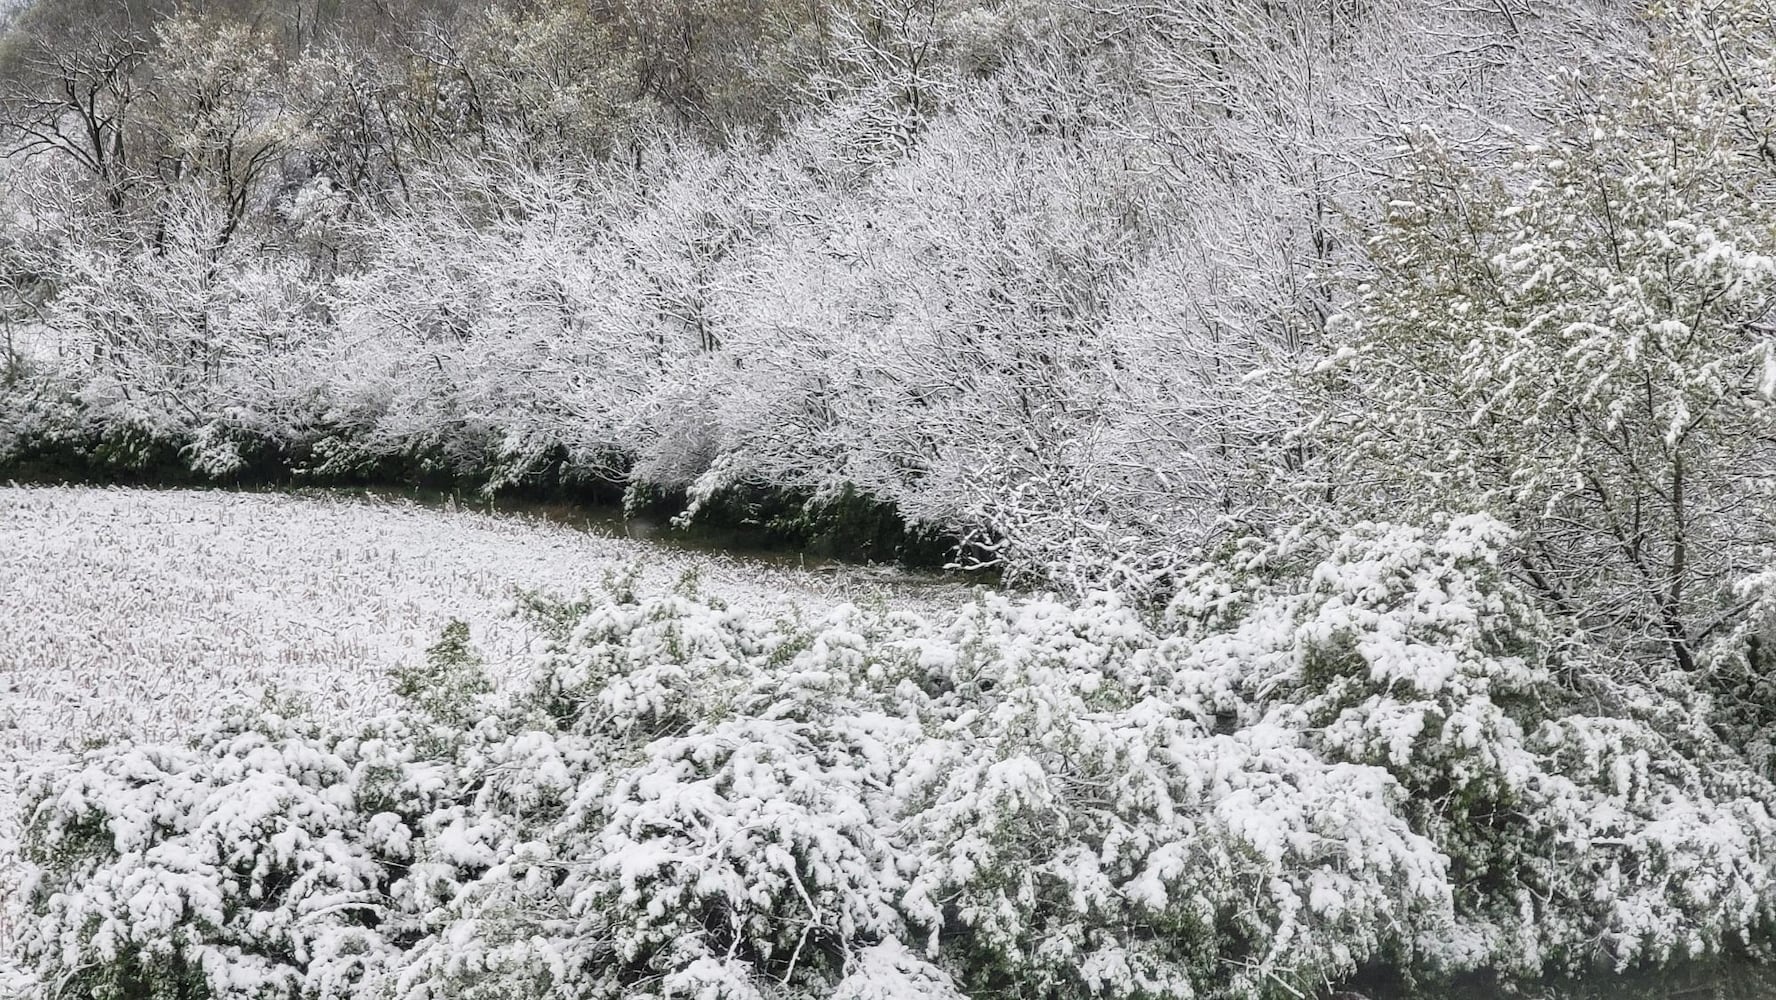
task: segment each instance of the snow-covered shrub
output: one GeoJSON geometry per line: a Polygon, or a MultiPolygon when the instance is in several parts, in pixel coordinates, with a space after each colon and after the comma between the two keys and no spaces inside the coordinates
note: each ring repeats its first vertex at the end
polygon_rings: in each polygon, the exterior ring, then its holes
{"type": "Polygon", "coordinates": [[[422,713],[446,727],[461,729],[470,727],[479,714],[479,697],[491,691],[491,684],[481,669],[481,659],[469,643],[469,625],[459,620],[452,620],[446,627],[438,642],[427,650],[423,664],[399,668],[394,672],[395,692],[422,713]]]}
{"type": "Polygon", "coordinates": [[[1298,734],[1316,759],[1380,766],[1408,793],[1401,814],[1447,856],[1456,916],[1454,932],[1421,940],[1425,962],[1447,970],[1496,968],[1523,975],[1607,964],[1619,968],[1702,955],[1762,938],[1776,912],[1776,822],[1769,813],[1770,789],[1702,723],[1705,703],[1683,677],[1643,679],[1557,627],[1509,577],[1511,533],[1489,517],[1449,518],[1438,528],[1364,524],[1331,541],[1298,536],[1246,548],[1219,566],[1205,567],[1185,585],[1170,612],[1192,647],[1193,677],[1249,726],[1273,725],[1298,734]]]}
{"type": "Polygon", "coordinates": [[[1038,696],[1007,701],[976,742],[958,741],[943,779],[932,783],[909,822],[923,864],[907,904],[927,925],[952,931],[948,947],[970,985],[988,992],[1011,988],[1032,996],[1271,996],[1341,977],[1396,950],[1394,927],[1442,925],[1449,903],[1442,856],[1397,814],[1402,792],[1376,769],[1320,762],[1290,734],[1270,727],[1211,737],[1175,707],[1150,698],[1120,712],[1091,711],[1088,703],[1038,696]]]}
{"type": "Polygon", "coordinates": [[[1076,602],[987,596],[941,623],[904,612],[843,607],[815,620],[751,616],[700,593],[694,581],[648,594],[623,577],[578,605],[530,599],[545,638],[528,678],[484,696],[458,628],[404,682],[419,704],[362,734],[334,734],[269,715],[249,716],[183,747],[96,749],[78,768],[40,783],[31,815],[32,888],[24,954],[45,982],[64,978],[97,995],[172,993],[200,981],[212,996],[719,998],[1019,996],[1293,998],[1377,970],[1423,981],[1489,969],[1522,981],[1598,967],[1650,967],[1767,945],[1776,907],[1771,786],[1708,726],[1708,701],[1686,677],[1638,677],[1556,627],[1509,577],[1511,536],[1493,520],[1467,516],[1424,527],[1362,525],[1331,539],[1300,533],[1231,547],[1221,562],[1185,573],[1164,627],[1111,594],[1076,602]]]}
{"type": "Polygon", "coordinates": [[[116,747],[93,754],[78,768],[34,789],[26,855],[36,873],[25,894],[38,919],[22,928],[21,952],[67,993],[96,997],[353,997],[403,957],[410,934],[399,913],[384,902],[413,859],[420,822],[452,797],[446,769],[413,760],[410,736],[399,728],[351,737],[264,712],[246,713],[198,737],[189,747],[116,747]]]}

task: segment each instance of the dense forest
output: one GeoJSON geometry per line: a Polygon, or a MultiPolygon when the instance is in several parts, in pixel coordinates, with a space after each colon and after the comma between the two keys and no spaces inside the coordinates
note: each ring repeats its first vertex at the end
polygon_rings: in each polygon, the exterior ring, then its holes
{"type": "Polygon", "coordinates": [[[402,687],[414,703],[369,735],[275,714],[235,718],[188,746],[105,751],[37,789],[20,955],[49,996],[132,997],[1066,997],[1309,997],[1320,991],[1579,990],[1597,977],[1763,967],[1776,932],[1776,8],[1757,0],[298,0],[34,0],[0,19],[0,475],[168,483],[420,483],[604,497],[692,522],[753,522],[862,556],[990,569],[1027,596],[985,598],[948,623],[855,608],[812,621],[748,618],[692,586],[532,607],[550,649],[531,687],[491,692],[458,634],[402,687]],[[240,823],[226,804],[256,787],[274,804],[240,823]]]}
{"type": "MultiPolygon", "coordinates": [[[[1695,216],[1763,170],[1761,12],[1742,9],[1649,11],[1585,2],[1070,3],[846,2],[187,4],[55,1],[15,14],[4,48],[6,376],[0,447],[14,465],[219,478],[416,479],[510,489],[565,484],[696,515],[839,521],[866,532],[884,517],[965,546],[968,561],[1081,586],[1119,569],[1146,573],[1231,526],[1271,525],[1310,505],[1350,514],[1536,479],[1519,511],[1562,493],[1579,468],[1480,467],[1467,479],[1424,484],[1418,455],[1373,454],[1404,431],[1375,394],[1408,392],[1395,365],[1481,394],[1446,402],[1475,411],[1498,358],[1441,356],[1461,318],[1400,354],[1383,342],[1423,297],[1482,278],[1497,254],[1584,226],[1574,265],[1605,266],[1627,281],[1662,259],[1613,256],[1610,200],[1622,198],[1623,226],[1695,216]],[[1656,170],[1670,128],[1681,128],[1681,186],[1654,192],[1620,169],[1656,170]],[[1457,233],[1444,276],[1414,266],[1388,281],[1412,244],[1457,233]],[[1515,223],[1470,226],[1516,205],[1515,223]]],[[[1562,439],[1470,441],[1466,416],[1452,412],[1421,445],[1510,450],[1510,464],[1556,459],[1562,439]]],[[[1634,401],[1624,431],[1657,433],[1676,398],[1634,401]]],[[[1478,300],[1468,323],[1516,322],[1537,304],[1478,300]]],[[[1708,345],[1745,305],[1711,300],[1701,286],[1708,345]]],[[[1698,510],[1736,502],[1695,488],[1698,510]]],[[[1678,364],[1713,364],[1701,341],[1678,364]]],[[[1608,534],[1599,508],[1576,515],[1608,534]]]]}

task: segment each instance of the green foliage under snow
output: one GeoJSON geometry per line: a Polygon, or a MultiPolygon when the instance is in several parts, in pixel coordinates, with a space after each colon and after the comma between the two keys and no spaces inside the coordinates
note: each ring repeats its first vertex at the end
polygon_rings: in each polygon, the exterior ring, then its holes
{"type": "Polygon", "coordinates": [[[1545,619],[1500,568],[1514,541],[1496,522],[1476,516],[1425,529],[1367,524],[1333,541],[1302,536],[1240,546],[1187,577],[1161,621],[1102,593],[1075,605],[987,596],[945,621],[846,605],[814,621],[751,617],[685,587],[642,592],[620,581],[584,605],[541,608],[548,643],[526,681],[503,693],[478,693],[472,654],[453,633],[403,683],[421,700],[361,731],[341,731],[262,711],[241,713],[183,745],[105,747],[35,785],[26,847],[32,871],[21,953],[60,995],[106,997],[847,997],[1295,997],[1382,967],[1422,985],[1485,969],[1522,982],[1598,968],[1648,967],[1765,946],[1776,912],[1776,829],[1768,786],[1704,725],[1710,706],[1685,677],[1640,678],[1545,619]]]}

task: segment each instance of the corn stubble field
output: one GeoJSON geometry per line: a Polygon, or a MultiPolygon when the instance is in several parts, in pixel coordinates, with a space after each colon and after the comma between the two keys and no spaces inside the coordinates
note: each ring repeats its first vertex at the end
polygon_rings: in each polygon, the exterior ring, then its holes
{"type": "Polygon", "coordinates": [[[146,742],[166,740],[231,704],[275,696],[293,698],[334,719],[368,718],[391,702],[390,670],[418,658],[451,619],[465,620],[494,678],[520,673],[535,635],[511,609],[521,588],[574,597],[612,574],[634,569],[644,582],[668,582],[694,571],[711,592],[766,608],[908,598],[880,579],[746,564],[733,559],[674,551],[648,542],[602,537],[535,519],[356,499],[214,492],[0,486],[0,955],[10,937],[6,904],[16,881],[19,788],[28,772],[63,761],[83,744],[116,736],[146,742]]]}

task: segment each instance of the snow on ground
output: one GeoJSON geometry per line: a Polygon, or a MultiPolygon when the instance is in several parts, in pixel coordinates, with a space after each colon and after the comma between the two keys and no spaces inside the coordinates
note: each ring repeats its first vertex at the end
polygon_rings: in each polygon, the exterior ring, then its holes
{"type": "MultiPolygon", "coordinates": [[[[516,588],[539,589],[572,597],[597,585],[605,574],[637,565],[645,582],[667,583],[695,569],[709,591],[734,603],[766,610],[881,598],[930,606],[958,597],[959,591],[910,590],[864,570],[812,573],[596,535],[535,519],[348,498],[219,492],[0,486],[0,898],[13,877],[19,784],[30,770],[61,760],[84,741],[117,734],[152,741],[172,737],[231,702],[256,700],[273,687],[336,717],[364,717],[389,703],[388,670],[419,657],[452,617],[467,620],[494,676],[511,676],[534,638],[525,623],[505,612],[516,588]]],[[[0,951],[9,937],[0,904],[0,951]]]]}

